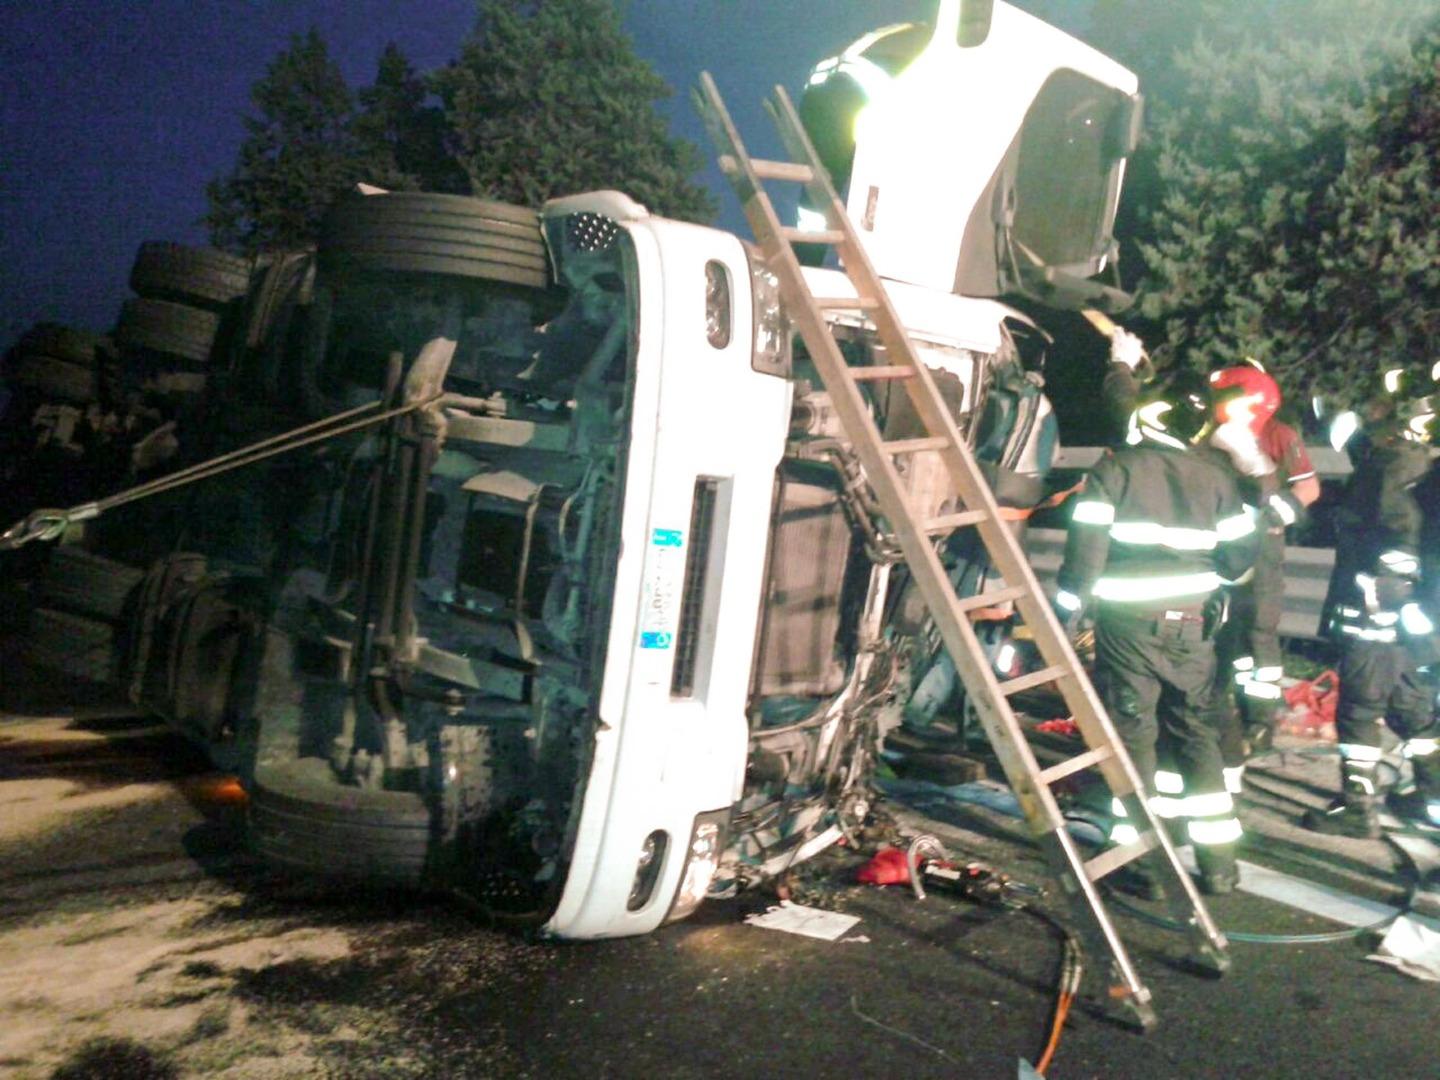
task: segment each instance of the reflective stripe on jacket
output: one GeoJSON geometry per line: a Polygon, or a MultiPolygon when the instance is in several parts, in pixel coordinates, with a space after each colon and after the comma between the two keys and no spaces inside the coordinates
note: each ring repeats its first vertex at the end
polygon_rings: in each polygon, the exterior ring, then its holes
{"type": "Polygon", "coordinates": [[[1237,479],[1223,456],[1207,448],[1177,449],[1147,443],[1121,450],[1101,461],[1092,471],[1073,510],[1059,586],[1078,595],[1126,605],[1201,602],[1224,583],[1240,577],[1253,563],[1260,536],[1253,518],[1243,505],[1237,479]]]}

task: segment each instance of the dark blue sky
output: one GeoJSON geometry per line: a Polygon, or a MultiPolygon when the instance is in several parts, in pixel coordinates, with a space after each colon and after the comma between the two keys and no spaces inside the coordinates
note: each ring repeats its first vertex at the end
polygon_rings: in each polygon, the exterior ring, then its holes
{"type": "MultiPolygon", "coordinates": [[[[354,87],[370,82],[378,55],[388,41],[396,41],[419,69],[429,70],[451,59],[474,21],[471,0],[0,0],[0,346],[41,318],[107,331],[127,291],[126,280],[136,246],[150,238],[203,244],[204,184],[233,165],[251,85],[293,34],[317,26],[354,87]]],[[[765,153],[770,128],[758,105],[766,90],[778,81],[795,91],[812,65],[872,28],[932,14],[933,0],[629,0],[624,21],[638,49],[678,91],[669,108],[674,129],[711,152],[687,99],[688,88],[703,68],[714,73],[755,152],[765,153]]],[[[1069,9],[1078,20],[1088,0],[1020,0],[1020,5],[1039,14],[1069,9]]],[[[712,168],[707,178],[720,196],[723,225],[741,229],[739,213],[712,168]]]]}

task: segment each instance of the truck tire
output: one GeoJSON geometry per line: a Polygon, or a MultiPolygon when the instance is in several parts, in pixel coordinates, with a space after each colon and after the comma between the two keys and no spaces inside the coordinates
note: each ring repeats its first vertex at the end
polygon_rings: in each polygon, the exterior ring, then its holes
{"type": "Polygon", "coordinates": [[[327,761],[315,757],[257,766],[250,793],[249,820],[251,842],[258,855],[277,869],[393,885],[417,885],[424,880],[432,829],[432,814],[419,793],[364,789],[338,783],[327,761]]]}
{"type": "Polygon", "coordinates": [[[6,373],[11,384],[29,390],[47,400],[87,404],[97,397],[96,357],[102,341],[101,336],[50,323],[42,323],[33,327],[18,340],[7,356],[6,373]]]}
{"type": "Polygon", "coordinates": [[[89,404],[98,398],[99,386],[96,368],[40,355],[19,355],[12,360],[7,373],[9,382],[14,386],[25,389],[47,402],[61,402],[79,405],[89,404]]]}
{"type": "Polygon", "coordinates": [[[250,280],[250,260],[211,248],[194,248],[168,242],[152,241],[140,245],[130,276],[130,287],[142,298],[170,301],[218,310],[247,294],[250,280]]]}
{"type": "Polygon", "coordinates": [[[42,607],[119,624],[127,613],[127,605],[144,577],[144,571],[71,545],[64,545],[55,549],[36,582],[35,595],[37,604],[42,607]]]}
{"type": "Polygon", "coordinates": [[[110,685],[119,679],[119,657],[116,628],[107,622],[49,608],[37,607],[31,613],[28,632],[24,641],[24,655],[30,666],[63,675],[88,684],[110,685]]]}
{"type": "Polygon", "coordinates": [[[128,300],[124,303],[115,332],[115,339],[123,347],[143,352],[160,354],[196,365],[204,365],[210,356],[220,322],[220,316],[213,312],[168,301],[142,298],[128,300]]]}
{"type": "Polygon", "coordinates": [[[327,273],[394,271],[479,278],[541,288],[548,284],[548,260],[537,213],[526,208],[462,196],[398,191],[387,195],[352,196],[336,204],[322,224],[319,252],[320,269],[327,273]]]}
{"type": "Polygon", "coordinates": [[[30,329],[16,342],[15,352],[45,356],[86,366],[94,361],[96,350],[102,340],[102,336],[52,323],[40,323],[30,329]]]}

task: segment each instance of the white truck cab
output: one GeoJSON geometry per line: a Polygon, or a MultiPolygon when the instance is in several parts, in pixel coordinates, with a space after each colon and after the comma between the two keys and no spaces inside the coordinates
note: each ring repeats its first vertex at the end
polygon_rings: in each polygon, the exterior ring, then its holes
{"type": "MultiPolygon", "coordinates": [[[[920,628],[892,592],[893,548],[877,519],[859,463],[801,346],[793,343],[775,280],[733,233],[656,217],[621,193],[602,191],[549,201],[540,214],[461,197],[367,191],[337,206],[323,234],[312,279],[279,259],[266,281],[266,309],[290,311],[256,395],[294,384],[306,409],[360,419],[306,457],[221,494],[190,533],[243,507],[251,542],[220,534],[210,548],[161,560],[145,579],[126,665],[131,692],[242,774],[256,850],[276,867],[366,880],[439,884],[555,936],[582,939],[645,933],[714,896],[769,878],[849,834],[867,817],[873,761],[911,690],[907,666],[920,628]],[[273,300],[282,269],[306,289],[293,303],[273,300]]],[[[1134,78],[1085,46],[999,2],[990,13],[944,0],[936,26],[878,31],[815,74],[801,110],[841,182],[896,308],[972,443],[1000,371],[1017,371],[1013,335],[1030,321],[997,299],[1012,290],[1088,302],[1114,296],[1087,280],[1103,266],[1135,103],[1134,78]],[[869,73],[858,138],[826,140],[827,125],[855,102],[856,71],[869,73]]],[[[920,454],[904,474],[912,496],[943,514],[950,496],[942,468],[920,454]]],[[[887,439],[908,436],[909,399],[877,385],[868,401],[887,439]]],[[[863,317],[831,311],[841,349],[862,355],[876,346],[863,317]]],[[[851,287],[843,273],[819,265],[806,271],[815,294],[837,296],[851,287]]],[[[227,410],[250,407],[240,378],[227,410]]]]}

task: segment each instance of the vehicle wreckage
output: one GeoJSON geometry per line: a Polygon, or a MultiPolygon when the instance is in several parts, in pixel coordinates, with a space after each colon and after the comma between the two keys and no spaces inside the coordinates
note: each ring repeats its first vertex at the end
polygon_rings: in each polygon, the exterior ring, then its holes
{"type": "MultiPolygon", "coordinates": [[[[867,818],[875,757],[912,691],[927,639],[859,466],[820,381],[792,337],[773,276],[735,234],[657,217],[619,192],[553,199],[538,211],[456,196],[367,189],[334,206],[314,252],[271,253],[253,262],[172,245],[145,245],[131,279],[135,290],[110,341],[57,343],[57,328],[39,328],[12,351],[11,439],[20,431],[45,503],[81,502],[79,512],[33,519],[16,535],[67,533],[35,580],[29,638],[36,663],[119,686],[242,777],[255,849],[272,865],[301,872],[458,889],[495,912],[573,939],[644,933],[718,895],[765,880],[831,845],[867,818]],[[78,489],[85,451],[120,446],[78,489]]],[[[1134,76],[1087,46],[1001,2],[978,28],[947,1],[935,23],[878,30],[813,70],[800,108],[905,323],[999,494],[1031,499],[1054,447],[1039,445],[1046,405],[1024,356],[1035,327],[1001,298],[1023,295],[1058,307],[1119,307],[1126,298],[1095,279],[1115,258],[1110,230],[1140,117],[1134,76]],[[987,102],[934,132],[934,100],[987,102]]],[[[917,453],[905,477],[914,498],[943,514],[950,498],[943,468],[917,453]]],[[[888,439],[914,425],[903,398],[876,388],[869,402],[888,439]]],[[[847,352],[876,347],[863,314],[834,311],[832,328],[847,352]]],[[[817,296],[849,286],[836,269],[807,270],[817,296]]]]}

